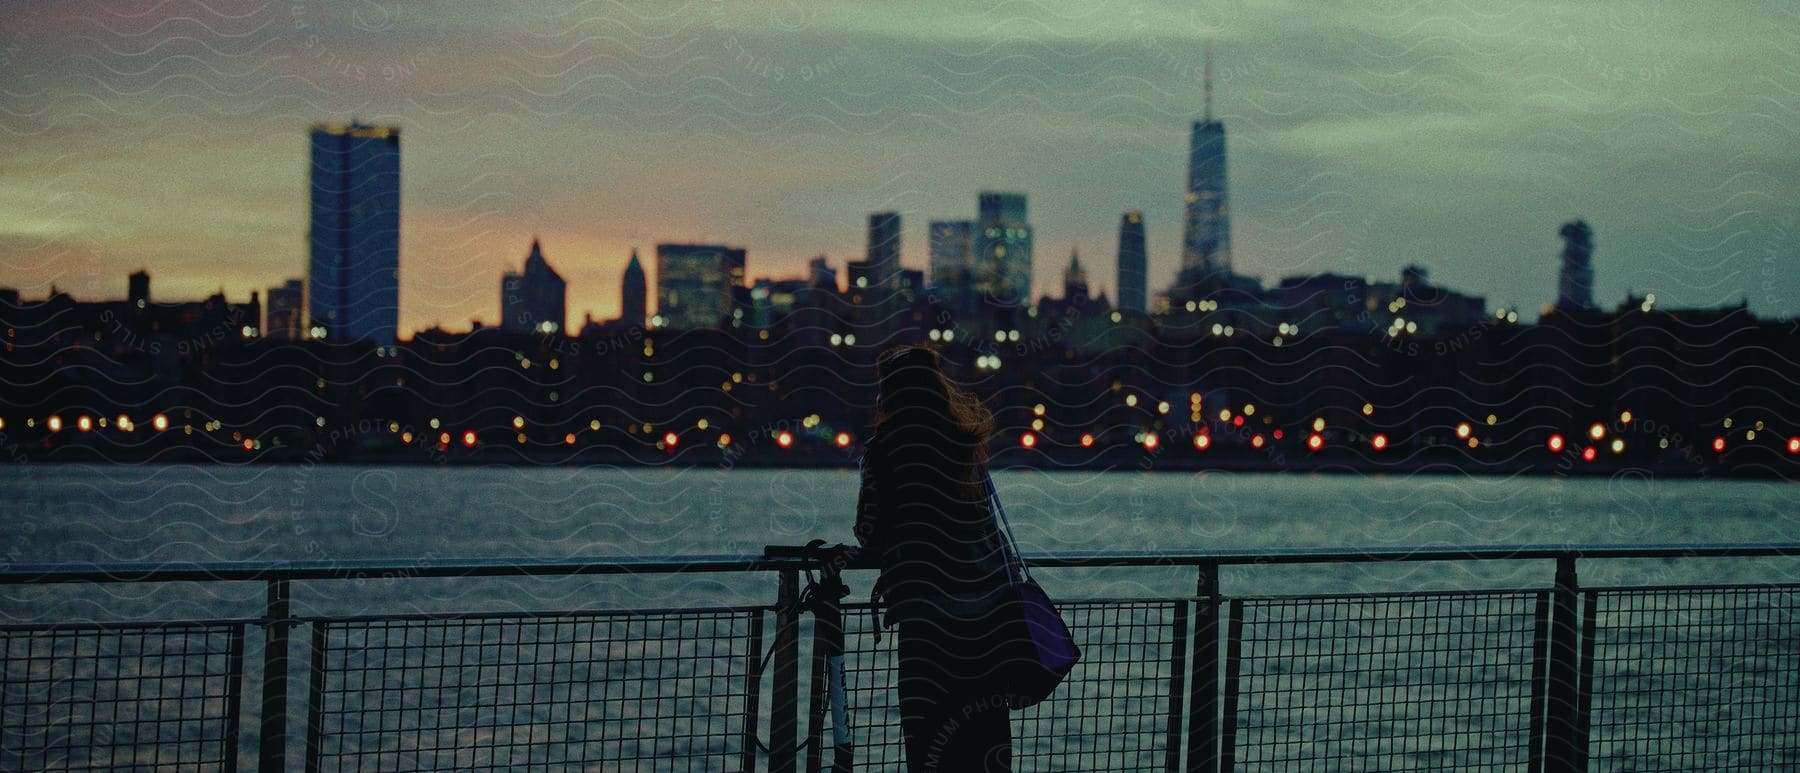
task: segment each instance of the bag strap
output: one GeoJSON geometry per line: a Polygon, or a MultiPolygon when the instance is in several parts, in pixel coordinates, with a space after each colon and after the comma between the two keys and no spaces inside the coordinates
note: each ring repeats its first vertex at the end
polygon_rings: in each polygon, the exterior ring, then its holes
{"type": "Polygon", "coordinates": [[[990,475],[984,466],[982,471],[984,488],[987,496],[990,512],[994,518],[996,530],[1000,540],[1003,557],[1007,563],[1009,584],[1015,582],[1013,569],[1016,565],[1017,583],[1029,580],[1028,569],[1017,549],[1009,521],[1006,517],[990,475]]]}

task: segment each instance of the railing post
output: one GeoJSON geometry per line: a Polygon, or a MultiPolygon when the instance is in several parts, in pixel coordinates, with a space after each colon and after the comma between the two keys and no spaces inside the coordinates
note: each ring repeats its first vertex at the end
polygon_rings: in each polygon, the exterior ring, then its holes
{"type": "Polygon", "coordinates": [[[1218,673],[1219,659],[1218,647],[1220,610],[1219,587],[1219,566],[1215,561],[1198,564],[1196,628],[1190,686],[1187,771],[1219,771],[1218,673]]]}
{"type": "Polygon", "coordinates": [[[763,636],[763,611],[757,610],[749,613],[750,626],[749,643],[746,662],[745,733],[743,738],[741,770],[745,773],[756,773],[757,740],[761,686],[761,659],[763,636]]]}
{"type": "Polygon", "coordinates": [[[290,587],[287,579],[273,579],[268,582],[267,596],[262,706],[261,711],[259,769],[265,773],[285,770],[285,756],[287,713],[287,688],[289,652],[288,632],[290,627],[290,587]]]}
{"type": "Polygon", "coordinates": [[[1573,773],[1584,770],[1582,749],[1578,748],[1577,729],[1579,721],[1577,639],[1579,629],[1576,623],[1577,581],[1574,555],[1565,555],[1557,558],[1555,587],[1552,593],[1553,610],[1548,653],[1548,676],[1545,725],[1545,770],[1551,773],[1573,773]]]}
{"type": "Polygon", "coordinates": [[[770,773],[791,773],[797,769],[798,681],[799,666],[798,659],[799,617],[797,569],[785,568],[780,570],[777,607],[777,624],[773,656],[774,662],[771,706],[770,773]]]}
{"type": "Polygon", "coordinates": [[[1186,663],[1188,640],[1188,600],[1175,600],[1173,604],[1173,639],[1171,647],[1171,661],[1165,768],[1168,773],[1175,773],[1181,769],[1182,723],[1184,714],[1186,663]]]}

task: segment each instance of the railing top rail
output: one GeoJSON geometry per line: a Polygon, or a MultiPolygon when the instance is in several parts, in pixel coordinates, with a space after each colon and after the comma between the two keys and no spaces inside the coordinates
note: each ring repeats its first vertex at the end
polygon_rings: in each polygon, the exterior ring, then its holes
{"type": "MultiPolygon", "coordinates": [[[[713,554],[651,557],[418,559],[387,559],[320,561],[64,563],[16,564],[0,567],[0,585],[100,582],[243,581],[588,575],[593,574],[663,574],[705,572],[750,572],[805,568],[818,565],[815,559],[713,554]]],[[[1551,544],[1348,548],[1255,548],[1194,551],[1084,551],[1029,554],[1025,559],[1035,567],[1137,567],[1218,565],[1575,559],[1800,556],[1800,543],[1555,545],[1551,544]]],[[[846,569],[875,568],[866,556],[847,561],[846,569]]]]}

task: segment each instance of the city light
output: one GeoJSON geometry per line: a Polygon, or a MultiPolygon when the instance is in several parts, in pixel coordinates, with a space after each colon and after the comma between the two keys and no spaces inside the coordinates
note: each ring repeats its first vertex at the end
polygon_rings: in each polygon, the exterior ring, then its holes
{"type": "Polygon", "coordinates": [[[1080,445],[1084,448],[1092,447],[1095,441],[1095,437],[1090,433],[1084,433],[1080,438],[1080,445]]]}
{"type": "Polygon", "coordinates": [[[732,439],[731,435],[727,433],[721,433],[717,440],[717,445],[721,448],[729,447],[731,445],[732,439]]]}
{"type": "Polygon", "coordinates": [[[834,441],[838,448],[848,448],[852,442],[852,437],[849,433],[840,431],[835,436],[834,441]]]}
{"type": "Polygon", "coordinates": [[[1159,443],[1158,436],[1154,433],[1145,433],[1142,441],[1142,445],[1144,449],[1153,451],[1158,447],[1159,443]]]}
{"type": "Polygon", "coordinates": [[[1588,446],[1583,449],[1582,456],[1583,460],[1587,462],[1593,462],[1597,455],[1596,449],[1592,446],[1588,446]]]}
{"type": "Polygon", "coordinates": [[[1314,433],[1308,436],[1307,443],[1309,449],[1316,451],[1322,448],[1324,440],[1321,434],[1314,433]]]}
{"type": "Polygon", "coordinates": [[[1262,434],[1258,434],[1252,437],[1251,446],[1256,449],[1262,449],[1266,442],[1262,434]]]}
{"type": "Polygon", "coordinates": [[[250,452],[254,450],[255,444],[253,440],[249,438],[245,438],[242,442],[241,445],[246,452],[250,452]]]}
{"type": "Polygon", "coordinates": [[[1619,416],[1619,422],[1622,424],[1631,424],[1633,417],[1631,410],[1623,410],[1619,416]]]}
{"type": "Polygon", "coordinates": [[[566,445],[572,446],[576,444],[577,439],[575,433],[566,433],[564,439],[565,446],[566,445]]]}
{"type": "Polygon", "coordinates": [[[475,447],[477,440],[477,436],[475,431],[471,430],[467,430],[463,433],[462,440],[464,447],[475,447]]]}
{"type": "Polygon", "coordinates": [[[1377,433],[1371,438],[1371,445],[1374,450],[1378,451],[1385,450],[1388,445],[1388,439],[1385,434],[1377,433]]]}
{"type": "Polygon", "coordinates": [[[1324,431],[1326,424],[1325,420],[1321,417],[1318,417],[1313,420],[1312,427],[1314,432],[1320,432],[1324,431]]]}
{"type": "Polygon", "coordinates": [[[79,431],[85,433],[91,431],[93,427],[93,419],[87,415],[83,415],[78,417],[76,424],[79,431]]]}
{"type": "Polygon", "coordinates": [[[1726,447],[1726,439],[1721,436],[1714,438],[1712,442],[1712,449],[1716,452],[1723,452],[1726,447]]]}
{"type": "Polygon", "coordinates": [[[1794,437],[1790,437],[1787,442],[1787,449],[1789,454],[1800,454],[1800,436],[1796,436],[1794,437]]]}
{"type": "Polygon", "coordinates": [[[1563,451],[1565,447],[1565,440],[1563,436],[1559,434],[1552,434],[1548,439],[1546,444],[1549,451],[1553,453],[1559,453],[1563,451]]]}
{"type": "Polygon", "coordinates": [[[788,431],[783,430],[777,434],[776,441],[779,447],[785,449],[790,447],[793,443],[793,435],[788,431]]]}
{"type": "Polygon", "coordinates": [[[672,449],[678,446],[679,442],[679,436],[673,431],[667,431],[664,435],[662,441],[667,448],[672,449]]]}
{"type": "Polygon", "coordinates": [[[1372,404],[1365,402],[1360,411],[1366,416],[1372,415],[1374,408],[1372,404]]]}
{"type": "Polygon", "coordinates": [[[1457,423],[1455,430],[1456,437],[1460,439],[1466,439],[1470,437],[1472,430],[1471,426],[1467,421],[1457,423]]]}
{"type": "Polygon", "coordinates": [[[1020,438],[1020,445],[1025,448],[1034,448],[1037,443],[1037,436],[1031,432],[1024,432],[1020,438]]]}
{"type": "Polygon", "coordinates": [[[59,415],[50,415],[46,421],[46,425],[50,432],[57,433],[61,431],[63,427],[63,422],[59,415]]]}
{"type": "Polygon", "coordinates": [[[1625,444],[1623,440],[1618,438],[1616,438],[1611,441],[1610,449],[1613,454],[1617,455],[1623,453],[1625,449],[1625,444]]]}
{"type": "Polygon", "coordinates": [[[1207,450],[1211,444],[1210,436],[1206,433],[1199,433],[1194,436],[1193,440],[1193,444],[1196,450],[1207,450]]]}
{"type": "Polygon", "coordinates": [[[1285,433],[1283,429],[1277,428],[1272,431],[1272,438],[1278,441],[1283,439],[1285,433]]]}
{"type": "Polygon", "coordinates": [[[522,429],[526,423],[522,416],[514,416],[512,420],[512,426],[516,429],[522,429]]]}
{"type": "Polygon", "coordinates": [[[1606,434],[1606,428],[1600,423],[1596,422],[1591,425],[1588,431],[1588,435],[1592,440],[1597,441],[1602,440],[1606,434]]]}

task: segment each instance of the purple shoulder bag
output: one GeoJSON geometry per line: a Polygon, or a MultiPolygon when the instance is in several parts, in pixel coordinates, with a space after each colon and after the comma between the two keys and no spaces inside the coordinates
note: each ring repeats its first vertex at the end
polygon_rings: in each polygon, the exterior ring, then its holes
{"type": "Polygon", "coordinates": [[[1008,593],[1001,612],[1010,618],[1001,623],[1009,632],[1003,676],[1007,689],[1007,703],[1012,710],[1026,708],[1045,700],[1063,680],[1081,657],[1065,622],[1038,583],[1030,577],[1025,563],[1020,555],[990,476],[983,470],[983,477],[989,506],[1007,567],[1008,593]]]}

